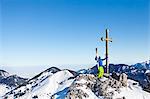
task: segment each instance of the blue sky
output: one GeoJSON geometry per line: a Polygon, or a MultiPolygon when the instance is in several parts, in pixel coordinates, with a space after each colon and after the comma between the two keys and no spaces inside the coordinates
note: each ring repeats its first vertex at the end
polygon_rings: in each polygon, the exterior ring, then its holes
{"type": "Polygon", "coordinates": [[[109,54],[111,63],[124,63],[131,64],[143,61],[148,60],[150,54],[149,27],[149,8],[150,4],[149,0],[1,0],[0,3],[1,8],[0,23],[1,36],[0,47],[0,64],[5,66],[26,66],[45,65],[72,64],[94,64],[95,48],[98,47],[99,49],[99,53],[103,58],[105,54],[105,43],[99,41],[99,37],[105,36],[105,29],[108,28],[110,29],[110,35],[113,39],[113,42],[108,46],[110,47],[109,54]]]}

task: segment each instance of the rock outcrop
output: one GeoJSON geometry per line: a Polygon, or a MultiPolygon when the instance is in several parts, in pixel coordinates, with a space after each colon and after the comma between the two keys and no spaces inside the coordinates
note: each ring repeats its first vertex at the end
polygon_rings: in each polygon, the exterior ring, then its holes
{"type": "Polygon", "coordinates": [[[122,86],[127,87],[127,75],[124,73],[122,73],[119,78],[119,80],[122,84],[122,86]]]}
{"type": "Polygon", "coordinates": [[[82,97],[87,98],[90,96],[85,92],[83,91],[81,87],[84,87],[86,89],[90,89],[94,88],[94,84],[96,83],[96,77],[94,75],[88,74],[79,74],[81,75],[77,76],[73,84],[71,85],[67,94],[67,99],[76,99],[77,98],[82,99],[82,97]]]}
{"type": "Polygon", "coordinates": [[[69,88],[69,90],[67,94],[67,99],[73,99],[80,98],[78,99],[87,98],[90,96],[84,91],[87,90],[91,90],[97,97],[101,97],[102,96],[107,99],[111,99],[114,94],[114,90],[115,91],[119,93],[120,92],[120,88],[123,87],[127,86],[127,76],[128,75],[124,74],[119,75],[119,79],[117,80],[113,78],[110,75],[108,78],[104,77],[100,79],[91,74],[81,74],[75,78],[75,80],[69,88]],[[82,89],[86,88],[85,89],[85,90],[82,89]]]}

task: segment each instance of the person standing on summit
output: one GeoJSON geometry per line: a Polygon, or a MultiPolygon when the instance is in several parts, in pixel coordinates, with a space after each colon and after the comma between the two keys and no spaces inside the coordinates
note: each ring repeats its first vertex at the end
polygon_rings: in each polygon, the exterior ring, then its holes
{"type": "Polygon", "coordinates": [[[101,59],[100,55],[98,58],[98,52],[96,47],[96,55],[95,59],[97,63],[98,77],[99,78],[103,77],[104,74],[104,70],[103,61],[107,59],[106,58],[102,59],[101,59]]]}
{"type": "Polygon", "coordinates": [[[104,70],[103,61],[107,58],[101,59],[100,55],[99,57],[95,57],[95,59],[97,62],[98,74],[98,78],[99,78],[103,77],[104,73],[104,70]]]}

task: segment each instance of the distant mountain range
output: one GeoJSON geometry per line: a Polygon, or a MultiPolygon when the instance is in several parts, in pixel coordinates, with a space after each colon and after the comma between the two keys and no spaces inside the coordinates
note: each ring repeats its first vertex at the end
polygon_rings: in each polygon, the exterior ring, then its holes
{"type": "Polygon", "coordinates": [[[9,73],[4,70],[0,70],[0,84],[5,84],[11,87],[16,87],[20,85],[21,85],[28,80],[27,78],[23,78],[16,75],[10,75],[9,73]]]}
{"type": "Polygon", "coordinates": [[[150,63],[144,62],[140,63],[137,63],[133,65],[129,65],[131,66],[124,64],[110,64],[110,72],[113,73],[111,72],[122,73],[126,73],[128,76],[128,78],[133,80],[138,81],[143,88],[145,90],[150,92],[150,63]]]}

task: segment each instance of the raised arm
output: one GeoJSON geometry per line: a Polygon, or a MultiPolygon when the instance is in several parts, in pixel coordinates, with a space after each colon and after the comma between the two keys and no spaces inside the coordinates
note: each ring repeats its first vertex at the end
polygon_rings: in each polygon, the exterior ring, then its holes
{"type": "Polygon", "coordinates": [[[107,59],[107,57],[103,59],[101,60],[103,61],[107,59]]]}

